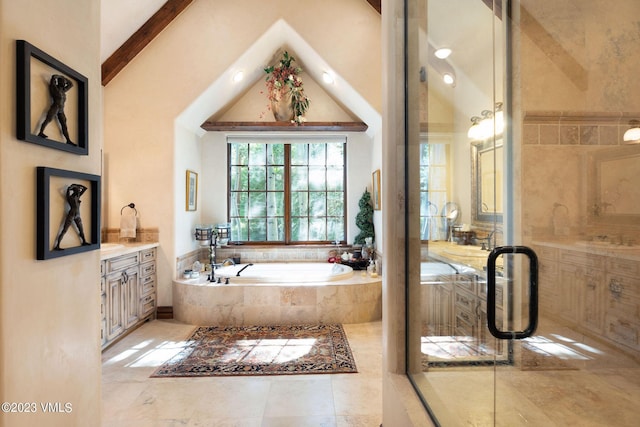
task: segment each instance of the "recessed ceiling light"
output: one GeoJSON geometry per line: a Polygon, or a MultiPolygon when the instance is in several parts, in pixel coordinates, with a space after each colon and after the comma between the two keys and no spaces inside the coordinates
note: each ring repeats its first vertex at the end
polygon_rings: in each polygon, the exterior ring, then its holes
{"type": "Polygon", "coordinates": [[[328,84],[330,84],[334,83],[334,79],[332,75],[328,72],[324,71],[322,77],[324,82],[328,84]]]}
{"type": "Polygon", "coordinates": [[[444,83],[448,85],[452,85],[455,81],[454,77],[450,74],[448,73],[444,73],[443,75],[443,79],[444,83]]]}
{"type": "Polygon", "coordinates": [[[239,82],[243,79],[244,75],[243,71],[239,71],[235,73],[233,77],[233,81],[237,83],[238,82],[239,82]]]}
{"type": "Polygon", "coordinates": [[[439,48],[441,49],[437,49],[434,53],[435,56],[440,59],[444,59],[448,57],[452,52],[453,51],[449,48],[439,48]]]}

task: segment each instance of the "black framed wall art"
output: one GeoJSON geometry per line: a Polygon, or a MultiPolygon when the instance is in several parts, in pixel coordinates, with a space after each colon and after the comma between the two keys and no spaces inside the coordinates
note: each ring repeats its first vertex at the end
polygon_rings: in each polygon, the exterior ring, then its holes
{"type": "Polygon", "coordinates": [[[39,261],[94,250],[100,248],[100,176],[65,170],[46,167],[36,167],[37,191],[36,215],[37,227],[36,257],[39,261]]]}
{"type": "Polygon", "coordinates": [[[81,74],[24,40],[16,40],[17,100],[17,139],[81,155],[88,155],[88,79],[81,74]]]}

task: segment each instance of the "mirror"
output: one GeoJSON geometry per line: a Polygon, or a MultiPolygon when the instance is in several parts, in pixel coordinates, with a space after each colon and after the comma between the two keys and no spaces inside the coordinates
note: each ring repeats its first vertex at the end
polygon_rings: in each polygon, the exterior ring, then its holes
{"type": "Polygon", "coordinates": [[[503,183],[503,147],[502,138],[495,141],[489,140],[476,143],[471,145],[472,187],[472,201],[471,205],[472,209],[472,218],[474,222],[487,222],[502,221],[503,207],[502,189],[503,183]]]}
{"type": "Polygon", "coordinates": [[[637,189],[637,184],[640,179],[640,145],[633,144],[624,147],[601,150],[590,153],[589,158],[589,172],[588,213],[589,222],[622,225],[637,225],[640,220],[640,193],[637,189]]]}

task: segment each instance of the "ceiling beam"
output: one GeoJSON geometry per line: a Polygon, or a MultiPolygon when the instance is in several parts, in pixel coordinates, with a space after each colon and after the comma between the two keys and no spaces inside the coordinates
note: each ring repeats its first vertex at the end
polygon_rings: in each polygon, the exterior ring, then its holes
{"type": "Polygon", "coordinates": [[[502,19],[502,0],[495,2],[495,10],[494,7],[494,1],[492,0],[482,0],[487,7],[494,11],[495,16],[499,18],[500,19],[502,19]]]}
{"type": "Polygon", "coordinates": [[[298,125],[288,122],[222,122],[206,121],[200,126],[207,131],[320,131],[353,132],[364,132],[369,128],[364,122],[305,122],[304,124],[298,125]]]}
{"type": "Polygon", "coordinates": [[[193,0],[169,0],[119,48],[102,64],[102,85],[105,86],[131,61],[165,28],[185,9],[191,4],[193,0]]]}
{"type": "Polygon", "coordinates": [[[367,0],[367,1],[377,12],[381,14],[381,0],[367,0]]]}

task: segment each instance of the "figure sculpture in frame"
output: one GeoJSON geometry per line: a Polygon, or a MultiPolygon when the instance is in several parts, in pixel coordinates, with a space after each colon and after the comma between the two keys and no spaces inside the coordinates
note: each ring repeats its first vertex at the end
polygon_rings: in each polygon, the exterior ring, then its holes
{"type": "Polygon", "coordinates": [[[64,110],[66,99],[66,94],[73,86],[71,80],[62,75],[55,74],[50,77],[49,90],[51,96],[52,102],[45,119],[40,128],[38,136],[45,138],[47,138],[47,134],[44,134],[44,130],[48,124],[52,121],[54,117],[57,117],[67,144],[76,145],[76,144],[72,142],[68,132],[67,123],[67,119],[64,110]]]}
{"type": "Polygon", "coordinates": [[[90,245],[90,243],[86,241],[80,211],[80,205],[81,201],[80,198],[88,188],[80,184],[71,184],[66,191],[66,199],[69,206],[69,210],[64,221],[64,224],[56,239],[56,245],[54,246],[54,250],[63,250],[60,245],[62,239],[73,222],[76,225],[78,234],[81,240],[83,246],[90,245]]]}

